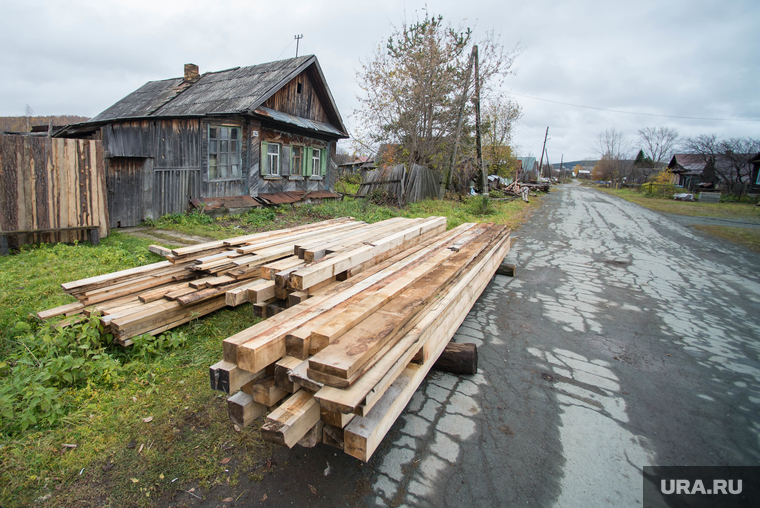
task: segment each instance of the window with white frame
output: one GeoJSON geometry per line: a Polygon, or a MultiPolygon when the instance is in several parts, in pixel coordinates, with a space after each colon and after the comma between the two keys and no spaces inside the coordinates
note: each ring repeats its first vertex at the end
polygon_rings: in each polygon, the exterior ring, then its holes
{"type": "Polygon", "coordinates": [[[270,143],[269,142],[267,150],[268,166],[268,175],[280,175],[280,144],[270,143]]]}
{"type": "Polygon", "coordinates": [[[208,180],[216,180],[238,178],[242,178],[241,155],[241,128],[228,126],[208,126],[208,180]]]}
{"type": "Polygon", "coordinates": [[[321,150],[316,148],[312,149],[311,171],[311,175],[320,175],[321,161],[320,154],[321,150]]]}

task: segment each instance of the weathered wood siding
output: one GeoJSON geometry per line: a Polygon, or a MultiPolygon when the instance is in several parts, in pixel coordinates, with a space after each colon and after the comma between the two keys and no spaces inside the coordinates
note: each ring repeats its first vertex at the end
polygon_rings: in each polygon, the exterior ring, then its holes
{"type": "MultiPolygon", "coordinates": [[[[101,238],[107,237],[109,231],[106,203],[105,174],[102,143],[94,140],[56,139],[8,135],[0,135],[0,231],[17,231],[98,225],[101,238]]],[[[85,240],[89,239],[87,231],[77,232],[44,233],[9,236],[9,242],[12,246],[28,243],[85,240]]]]}
{"type": "Polygon", "coordinates": [[[308,71],[304,71],[278,91],[264,103],[264,106],[296,116],[313,120],[325,123],[331,123],[314,87],[312,80],[308,75],[308,71]],[[300,94],[298,90],[299,84],[301,85],[300,94]]]}
{"type": "Polygon", "coordinates": [[[153,157],[155,131],[153,127],[153,122],[145,120],[143,121],[133,121],[107,125],[102,127],[102,139],[106,157],[153,157]]]}
{"type": "Polygon", "coordinates": [[[145,217],[145,209],[151,205],[145,201],[146,189],[151,187],[153,182],[151,177],[152,159],[148,158],[115,157],[109,159],[106,182],[108,193],[108,208],[111,227],[131,227],[140,223],[145,217]]]}

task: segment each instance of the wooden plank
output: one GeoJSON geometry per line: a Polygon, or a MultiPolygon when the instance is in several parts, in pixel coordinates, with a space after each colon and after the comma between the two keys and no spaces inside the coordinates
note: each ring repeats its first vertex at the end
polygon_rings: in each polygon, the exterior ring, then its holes
{"type": "MultiPolygon", "coordinates": [[[[426,248],[435,244],[431,241],[414,249],[413,253],[396,256],[378,265],[377,269],[370,270],[366,273],[335,286],[323,295],[315,296],[299,305],[281,313],[282,319],[260,323],[229,338],[224,341],[225,359],[239,364],[243,368],[250,371],[257,371],[264,366],[274,362],[286,354],[285,340],[288,333],[325,312],[335,307],[409,265],[430,254],[426,248]]],[[[456,234],[455,230],[443,236],[445,240],[456,234]]]]}
{"type": "Polygon", "coordinates": [[[260,279],[248,289],[248,295],[249,301],[256,303],[264,302],[270,300],[275,297],[274,289],[276,284],[272,281],[260,279]]]}
{"type": "Polygon", "coordinates": [[[343,217],[314,223],[312,223],[275,231],[258,233],[222,240],[225,245],[231,246],[235,246],[258,241],[269,238],[282,237],[306,230],[318,230],[333,225],[354,221],[353,217],[343,217]]]}
{"type": "Polygon", "coordinates": [[[77,311],[81,312],[85,306],[80,302],[74,302],[43,311],[37,312],[37,317],[43,320],[77,311]]]}
{"type": "Polygon", "coordinates": [[[360,245],[364,242],[370,242],[412,226],[423,221],[425,219],[407,219],[395,218],[373,224],[373,228],[365,228],[356,234],[343,237],[332,240],[326,243],[316,244],[311,244],[303,248],[303,254],[298,254],[306,261],[310,263],[320,260],[330,253],[350,247],[360,245]]]}
{"type": "Polygon", "coordinates": [[[252,396],[244,392],[240,391],[231,396],[227,400],[228,415],[233,423],[242,427],[247,427],[267,410],[266,406],[259,404],[254,401],[252,396]]]}
{"type": "Polygon", "coordinates": [[[236,365],[228,362],[221,361],[209,367],[209,373],[211,389],[222,391],[226,393],[234,393],[238,391],[245,385],[255,381],[265,376],[265,372],[251,373],[238,368],[236,365]]]}
{"type": "Polygon", "coordinates": [[[382,399],[367,416],[355,418],[344,428],[344,452],[364,462],[368,461],[407,404],[409,400],[416,390],[415,381],[415,375],[421,372],[421,366],[411,363],[394,382],[382,399]]]}
{"type": "Polygon", "coordinates": [[[403,292],[447,260],[454,253],[450,250],[446,249],[404,274],[404,276],[379,289],[375,292],[315,329],[311,333],[310,347],[318,351],[323,349],[385,305],[393,298],[403,292]]]}
{"type": "Polygon", "coordinates": [[[148,248],[149,252],[165,257],[171,254],[171,249],[157,245],[149,245],[148,248]]]}
{"type": "Polygon", "coordinates": [[[322,383],[320,383],[312,379],[308,376],[308,361],[303,361],[291,369],[289,376],[292,382],[299,384],[303,389],[313,393],[320,391],[323,387],[322,383]]]}
{"type": "Polygon", "coordinates": [[[476,300],[490,280],[499,262],[509,250],[510,242],[508,237],[503,237],[487,252],[458,280],[447,290],[445,295],[433,302],[422,320],[417,323],[403,338],[354,384],[346,390],[325,386],[315,395],[321,406],[337,412],[366,414],[422,347],[432,338],[436,338],[436,343],[441,342],[440,351],[448,343],[476,300]]]}
{"type": "MultiPolygon", "coordinates": [[[[344,379],[349,379],[371,359],[373,355],[391,341],[400,339],[397,332],[436,296],[439,290],[460,274],[490,243],[496,237],[502,232],[504,228],[493,228],[492,230],[479,236],[449,258],[447,262],[421,273],[415,284],[407,288],[365,320],[355,325],[347,332],[309,360],[309,368],[344,379]]],[[[320,379],[324,384],[328,381],[320,379]]]]}
{"type": "Polygon", "coordinates": [[[326,240],[304,242],[295,246],[297,250],[293,252],[308,262],[312,262],[319,259],[325,255],[325,250],[336,244],[340,244],[350,238],[356,239],[352,243],[362,242],[366,239],[371,238],[379,232],[387,230],[390,227],[398,227],[400,222],[406,224],[415,219],[407,219],[399,217],[389,219],[372,224],[367,224],[357,230],[339,233],[326,240]],[[324,251],[315,258],[314,250],[319,250],[324,251]],[[307,257],[307,251],[311,253],[307,257]]]}
{"type": "Polygon", "coordinates": [[[275,274],[283,270],[299,266],[303,266],[305,264],[303,260],[294,255],[274,262],[265,264],[261,268],[261,278],[269,280],[275,280],[275,274]]]}
{"type": "Polygon", "coordinates": [[[267,417],[267,421],[261,428],[262,437],[268,441],[292,448],[320,419],[320,411],[319,406],[311,394],[303,390],[300,390],[287,399],[267,417]]]}
{"type": "Polygon", "coordinates": [[[173,267],[174,265],[167,261],[160,262],[120,271],[101,275],[61,284],[64,291],[69,292],[84,292],[104,287],[116,283],[121,282],[137,275],[147,274],[158,269],[173,267]]]}
{"type": "Polygon", "coordinates": [[[230,289],[225,292],[226,304],[234,307],[250,301],[250,294],[249,289],[256,289],[261,281],[262,280],[258,279],[246,283],[240,286],[230,289]]]}
{"type": "MultiPolygon", "coordinates": [[[[225,293],[230,290],[248,283],[245,281],[236,281],[235,283],[222,286],[214,286],[203,289],[190,294],[178,297],[176,300],[181,306],[190,306],[202,301],[218,297],[220,294],[225,300],[225,306],[226,304],[226,300],[225,293]]],[[[230,279],[234,281],[236,279],[230,279]]]]}
{"type": "Polygon", "coordinates": [[[188,285],[188,286],[166,293],[164,296],[165,300],[174,301],[179,298],[186,295],[191,294],[199,290],[193,288],[188,285]]]}
{"type": "Polygon", "coordinates": [[[394,247],[401,247],[409,240],[428,232],[444,232],[446,225],[446,217],[433,217],[423,223],[404,230],[382,239],[371,245],[367,245],[332,257],[328,256],[319,262],[291,274],[291,280],[294,288],[302,290],[310,287],[341,272],[349,270],[394,247]]]}
{"type": "Polygon", "coordinates": [[[172,284],[169,284],[138,295],[138,299],[143,303],[147,303],[164,298],[168,294],[181,289],[185,289],[189,287],[189,283],[176,283],[172,284]]]}
{"type": "Polygon", "coordinates": [[[253,243],[249,242],[237,248],[237,252],[244,254],[249,254],[286,245],[290,247],[289,253],[293,254],[293,248],[294,244],[306,240],[317,240],[322,238],[326,238],[340,231],[349,230],[354,230],[361,227],[365,223],[351,222],[344,222],[346,223],[333,224],[323,228],[314,228],[297,232],[291,235],[278,237],[271,239],[261,240],[253,243]]]}
{"type": "MultiPolygon", "coordinates": [[[[303,318],[302,313],[313,310],[322,305],[335,295],[339,293],[347,295],[346,291],[353,291],[357,293],[394,272],[401,266],[412,262],[422,255],[420,251],[431,244],[434,240],[427,240],[402,254],[398,254],[348,281],[337,284],[333,283],[323,288],[316,294],[300,305],[292,308],[269,320],[264,324],[260,323],[225,339],[223,343],[224,359],[237,364],[237,349],[245,343],[277,326],[283,327],[283,333],[286,334],[299,326],[295,321],[297,317],[303,318]]],[[[307,315],[307,319],[297,319],[301,324],[311,317],[307,315]]],[[[311,288],[310,293],[315,290],[311,288]]]]}

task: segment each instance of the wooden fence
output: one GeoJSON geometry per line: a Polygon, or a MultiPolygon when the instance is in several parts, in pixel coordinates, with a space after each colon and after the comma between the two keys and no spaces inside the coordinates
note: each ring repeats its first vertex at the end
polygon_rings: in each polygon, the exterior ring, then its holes
{"type": "Polygon", "coordinates": [[[106,237],[109,233],[103,150],[100,141],[91,140],[59,139],[14,135],[0,135],[0,237],[6,237],[11,246],[28,243],[43,242],[68,242],[88,240],[90,236],[86,226],[97,227],[100,239],[106,237]],[[22,233],[41,230],[48,232],[22,233]]]}

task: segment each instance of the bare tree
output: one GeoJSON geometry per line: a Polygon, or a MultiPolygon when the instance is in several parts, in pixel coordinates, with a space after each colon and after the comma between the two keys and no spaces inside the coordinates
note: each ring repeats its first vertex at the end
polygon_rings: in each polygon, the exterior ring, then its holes
{"type": "Polygon", "coordinates": [[[653,171],[658,171],[664,159],[669,158],[677,145],[679,136],[678,132],[675,128],[661,127],[647,127],[638,131],[639,137],[639,141],[645,154],[653,161],[653,166],[641,166],[640,169],[645,177],[645,181],[653,171]]]}
{"type": "Polygon", "coordinates": [[[599,134],[597,151],[600,159],[594,169],[594,174],[596,179],[612,180],[620,180],[626,173],[627,165],[625,161],[630,151],[630,142],[622,132],[616,130],[614,126],[599,134]]]}
{"type": "Polygon", "coordinates": [[[33,111],[29,104],[26,104],[25,109],[26,127],[26,131],[29,132],[31,131],[31,118],[33,114],[33,111]]]}

